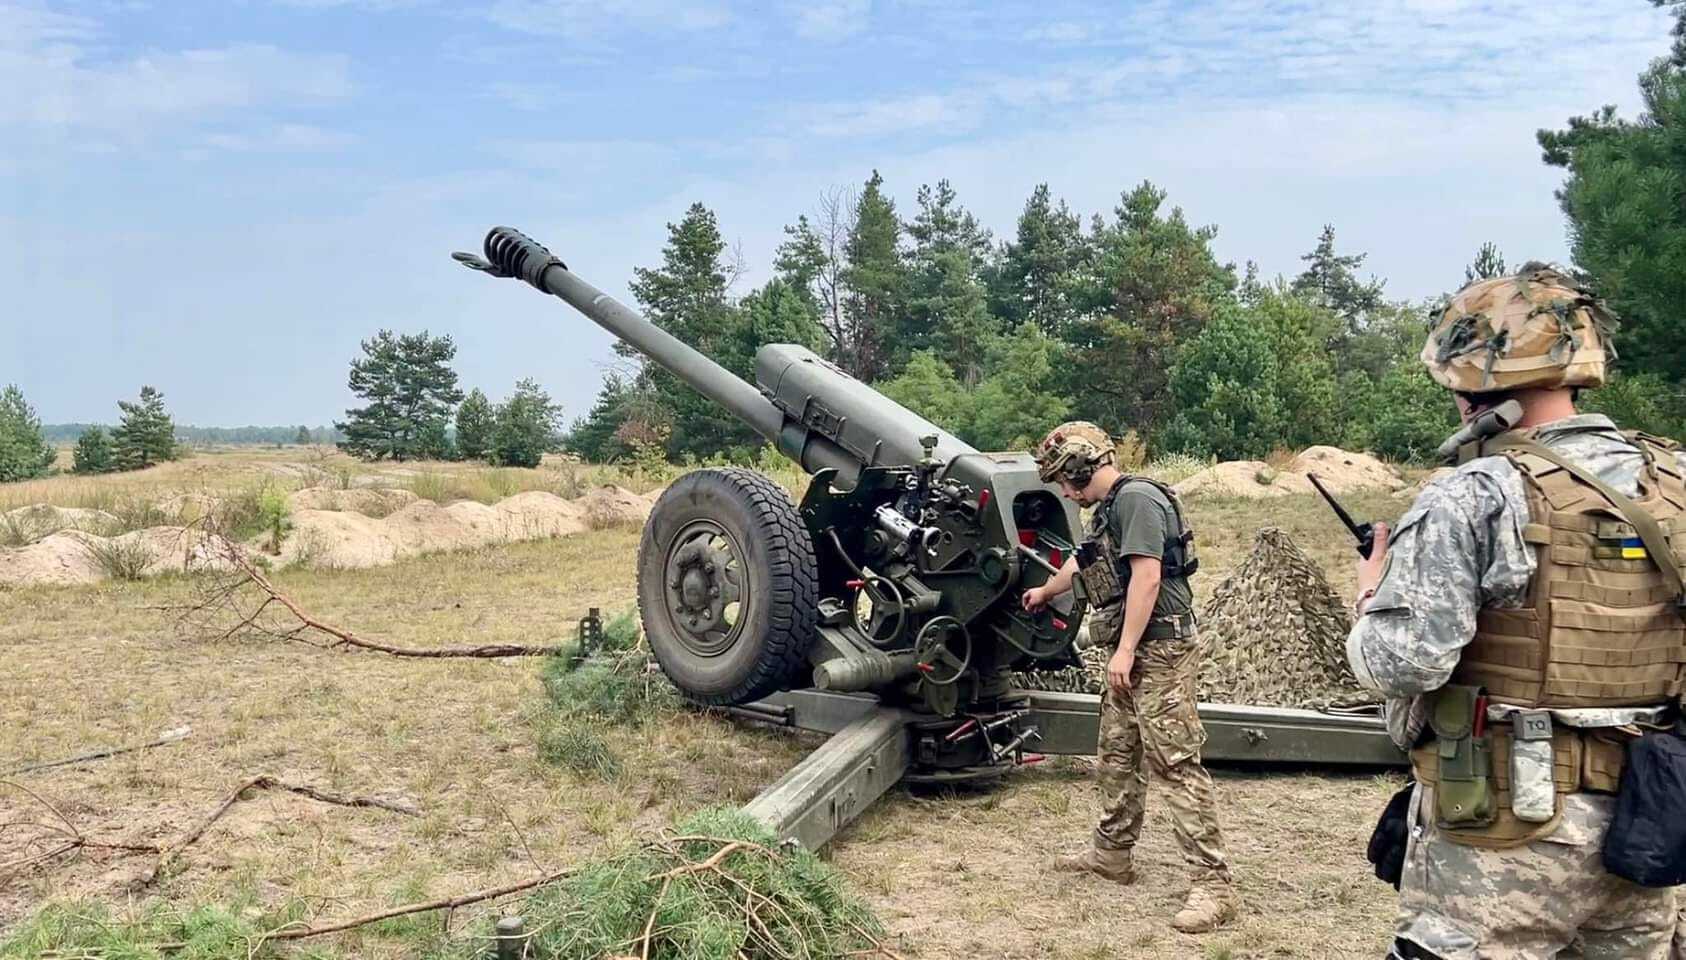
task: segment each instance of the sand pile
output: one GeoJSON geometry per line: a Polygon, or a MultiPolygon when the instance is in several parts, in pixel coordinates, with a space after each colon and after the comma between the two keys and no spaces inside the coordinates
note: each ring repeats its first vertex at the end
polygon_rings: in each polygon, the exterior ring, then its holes
{"type": "Polygon", "coordinates": [[[1373,700],[1358,687],[1345,660],[1345,640],[1352,624],[1346,605],[1330,586],[1320,567],[1279,528],[1260,529],[1250,555],[1219,584],[1201,616],[1201,628],[1210,648],[1200,681],[1200,698],[1205,701],[1297,707],[1317,707],[1373,700]]]}
{"type": "Polygon", "coordinates": [[[295,512],[307,510],[346,511],[378,517],[390,514],[416,501],[419,497],[407,490],[392,488],[356,487],[349,489],[332,489],[320,487],[308,487],[288,495],[289,508],[295,512]]]}
{"type": "Polygon", "coordinates": [[[201,531],[193,528],[158,526],[109,537],[74,531],[59,532],[24,547],[0,551],[0,585],[58,585],[95,583],[114,577],[131,579],[168,573],[225,569],[230,565],[209,548],[201,531]]]}
{"type": "MultiPolygon", "coordinates": [[[[1216,589],[1200,617],[1200,630],[1208,649],[1199,684],[1199,699],[1212,702],[1315,708],[1371,702],[1376,698],[1358,687],[1345,661],[1345,640],[1351,624],[1347,608],[1329,585],[1320,568],[1278,528],[1260,530],[1251,553],[1216,589]]],[[[1013,674],[1013,684],[1021,688],[1086,693],[1101,693],[1110,647],[1097,646],[1081,651],[1084,667],[1013,674]]]]}
{"type": "MultiPolygon", "coordinates": [[[[639,526],[646,520],[658,494],[642,495],[607,485],[571,501],[543,491],[522,492],[491,505],[465,500],[442,506],[403,490],[386,488],[304,489],[289,495],[289,526],[278,555],[267,554],[268,534],[258,535],[246,545],[276,567],[298,563],[331,568],[360,568],[389,564],[404,557],[511,542],[570,536],[588,530],[624,525],[639,526]]],[[[109,538],[81,532],[56,532],[83,524],[114,528],[118,519],[98,511],[77,511],[42,505],[13,511],[3,517],[41,525],[29,546],[0,550],[0,584],[87,584],[116,576],[149,576],[168,571],[204,569],[211,565],[196,528],[177,526],[154,527],[109,538]]],[[[199,494],[183,494],[168,498],[159,507],[189,523],[215,508],[217,500],[199,494]]]]}
{"type": "Polygon", "coordinates": [[[1315,492],[1305,474],[1314,472],[1329,491],[1337,494],[1366,489],[1396,489],[1404,484],[1396,470],[1369,454],[1349,452],[1330,446],[1313,446],[1300,453],[1285,469],[1279,470],[1262,461],[1229,461],[1216,464],[1191,476],[1173,487],[1181,496],[1228,496],[1263,498],[1315,492]]]}
{"type": "Polygon", "coordinates": [[[575,501],[583,510],[583,518],[587,526],[593,529],[602,529],[614,526],[641,526],[648,517],[660,492],[656,491],[644,497],[615,485],[605,485],[593,489],[575,501]]]}
{"type": "Polygon", "coordinates": [[[67,508],[44,504],[36,504],[14,509],[0,514],[0,529],[16,535],[18,539],[33,541],[61,531],[83,531],[97,533],[108,532],[119,528],[120,522],[117,517],[103,510],[83,508],[67,508]]]}

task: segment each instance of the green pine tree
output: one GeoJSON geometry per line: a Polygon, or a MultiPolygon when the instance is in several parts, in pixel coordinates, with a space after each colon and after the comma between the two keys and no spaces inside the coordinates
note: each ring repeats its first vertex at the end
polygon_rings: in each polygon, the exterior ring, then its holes
{"type": "Polygon", "coordinates": [[[1061,395],[1072,398],[1074,415],[1120,430],[1128,426],[1149,439],[1168,419],[1170,404],[1167,377],[1181,345],[1197,336],[1217,309],[1233,302],[1236,282],[1233,266],[1219,263],[1210,247],[1216,227],[1191,227],[1178,207],[1162,214],[1166,192],[1146,182],[1123,195],[1111,224],[1095,217],[1090,230],[1093,264],[1074,289],[1077,313],[1062,333],[1069,360],[1061,366],[1061,395]]]}
{"type": "Polygon", "coordinates": [[[1620,119],[1609,105],[1588,116],[1571,117],[1565,130],[1538,132],[1545,162],[1568,171],[1557,197],[1567,218],[1573,260],[1623,321],[1618,338],[1623,370],[1634,373],[1649,372],[1675,384],[1686,382],[1686,366],[1679,361],[1686,352],[1686,4],[1673,3],[1676,13],[1672,55],[1654,61],[1638,78],[1644,108],[1635,120],[1620,119]]]}
{"type": "Polygon", "coordinates": [[[591,410],[584,416],[576,419],[568,432],[565,449],[589,462],[606,463],[622,458],[628,451],[616,436],[627,415],[632,388],[624,378],[612,372],[606,376],[591,410]]]}
{"type": "Polygon", "coordinates": [[[361,341],[362,358],[352,361],[348,383],[353,394],[367,402],[365,406],[346,410],[347,420],[334,424],[346,437],[337,445],[347,452],[366,460],[404,460],[444,454],[445,427],[454,406],[464,395],[457,385],[457,373],[449,366],[457,351],[450,336],[432,337],[425,331],[411,335],[396,335],[384,328],[373,338],[361,341]]]}
{"type": "Polygon", "coordinates": [[[860,380],[870,382],[892,373],[890,341],[906,308],[908,289],[907,269],[900,252],[901,225],[892,202],[882,191],[883,179],[875,169],[860,194],[844,248],[842,279],[845,290],[842,307],[845,326],[836,360],[841,367],[860,380]]]}
{"type": "Polygon", "coordinates": [[[491,452],[491,441],[496,422],[495,413],[491,404],[483,392],[475,387],[463,400],[456,413],[456,449],[462,460],[475,461],[485,460],[491,452]]]}
{"type": "Polygon", "coordinates": [[[1015,240],[1005,245],[999,266],[990,276],[991,308],[1010,329],[1027,320],[1037,325],[1043,332],[1058,338],[1074,317],[1073,290],[1088,262],[1090,249],[1084,239],[1080,218],[1069,209],[1063,200],[1053,204],[1047,184],[1037,185],[1018,220],[1015,240]]]}
{"type": "Polygon", "coordinates": [[[1506,275],[1507,269],[1504,257],[1495,244],[1489,241],[1482,244],[1474,260],[1465,268],[1465,285],[1479,280],[1490,279],[1506,275]]]}
{"type": "Polygon", "coordinates": [[[119,401],[120,423],[111,433],[116,468],[120,470],[144,469],[158,463],[177,459],[179,452],[174,423],[164,406],[162,393],[151,386],[142,386],[137,402],[119,401]]]}
{"type": "Polygon", "coordinates": [[[57,454],[44,438],[39,419],[16,385],[8,385],[0,394],[0,483],[36,478],[49,474],[57,454]]]}
{"type": "Polygon", "coordinates": [[[498,465],[533,468],[539,466],[544,453],[556,445],[561,409],[533,379],[522,379],[517,383],[511,396],[497,408],[492,441],[492,460],[498,465]]]}
{"type": "MultiPolygon", "coordinates": [[[[638,268],[630,287],[648,320],[741,377],[750,375],[750,357],[744,351],[743,313],[727,299],[726,247],[714,214],[700,203],[692,205],[678,224],[670,224],[661,268],[638,268]]],[[[759,438],[736,418],[655,363],[643,363],[640,380],[672,423],[667,447],[671,458],[689,454],[703,457],[734,449],[746,449],[759,444],[759,438]]]]}
{"type": "Polygon", "coordinates": [[[982,276],[990,250],[990,235],[958,203],[949,181],[941,180],[935,188],[922,185],[917,194],[918,212],[906,230],[914,245],[907,264],[908,294],[906,309],[896,320],[894,341],[889,352],[891,364],[898,369],[914,351],[932,346],[952,365],[961,381],[970,385],[981,379],[987,345],[1000,329],[995,317],[989,311],[982,276]]]}

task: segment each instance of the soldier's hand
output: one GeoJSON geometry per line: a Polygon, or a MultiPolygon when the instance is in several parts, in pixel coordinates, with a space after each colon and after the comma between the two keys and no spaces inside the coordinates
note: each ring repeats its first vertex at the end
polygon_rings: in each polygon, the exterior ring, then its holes
{"type": "Polygon", "coordinates": [[[1046,587],[1033,587],[1026,590],[1021,598],[1022,608],[1028,611],[1036,611],[1047,605],[1048,596],[1046,587]]]}
{"type": "Polygon", "coordinates": [[[1122,644],[1107,663],[1107,678],[1109,686],[1114,692],[1122,693],[1131,689],[1131,676],[1134,660],[1134,651],[1125,649],[1122,644]]]}
{"type": "Polygon", "coordinates": [[[1358,561],[1357,568],[1357,587],[1361,598],[1373,593],[1381,578],[1386,562],[1388,551],[1388,541],[1391,531],[1389,525],[1384,522],[1377,522],[1374,526],[1374,545],[1369,556],[1358,561]]]}

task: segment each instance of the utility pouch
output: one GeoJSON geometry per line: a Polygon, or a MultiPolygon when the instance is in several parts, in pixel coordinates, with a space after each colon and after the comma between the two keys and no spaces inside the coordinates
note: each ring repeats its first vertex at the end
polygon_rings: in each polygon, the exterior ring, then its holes
{"type": "Polygon", "coordinates": [[[1400,888],[1410,832],[1410,802],[1416,783],[1412,779],[1390,799],[1377,823],[1367,846],[1366,858],[1373,865],[1376,876],[1396,889],[1400,888]]]}
{"type": "Polygon", "coordinates": [[[1660,888],[1686,884],[1686,799],[1686,739],[1672,731],[1650,732],[1629,743],[1611,822],[1605,833],[1602,857],[1605,868],[1611,873],[1646,887],[1660,888]]]}
{"type": "Polygon", "coordinates": [[[1110,606],[1123,598],[1125,590],[1118,577],[1117,570],[1112,557],[1095,540],[1085,540],[1076,550],[1076,560],[1089,604],[1097,608],[1110,606]]]}
{"type": "Polygon", "coordinates": [[[1553,747],[1551,714],[1545,710],[1524,710],[1512,716],[1512,741],[1510,745],[1510,812],[1519,820],[1531,823],[1546,823],[1556,815],[1556,790],[1553,775],[1553,747]]]}
{"type": "Polygon", "coordinates": [[[1438,825],[1444,828],[1485,826],[1493,822],[1495,815],[1491,777],[1491,738],[1483,731],[1478,734],[1477,728],[1482,725],[1481,706],[1485,699],[1480,688],[1449,685],[1438,691],[1429,719],[1436,738],[1434,747],[1438,754],[1438,773],[1435,794],[1438,825]]]}

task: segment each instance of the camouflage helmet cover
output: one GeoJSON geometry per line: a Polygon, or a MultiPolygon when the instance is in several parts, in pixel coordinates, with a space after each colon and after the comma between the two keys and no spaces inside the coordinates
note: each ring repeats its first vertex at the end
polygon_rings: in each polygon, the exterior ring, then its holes
{"type": "Polygon", "coordinates": [[[1595,387],[1604,384],[1606,363],[1616,357],[1609,337],[1617,323],[1604,304],[1559,268],[1532,261],[1514,275],[1477,281],[1464,287],[1430,317],[1430,332],[1420,356],[1435,381],[1454,391],[1477,393],[1536,387],[1595,387]]]}
{"type": "Polygon", "coordinates": [[[1094,423],[1085,421],[1070,421],[1055,427],[1035,446],[1034,457],[1039,469],[1040,479],[1045,483],[1052,483],[1062,477],[1077,486],[1086,485],[1097,467],[1114,461],[1114,442],[1106,432],[1094,423]]]}

